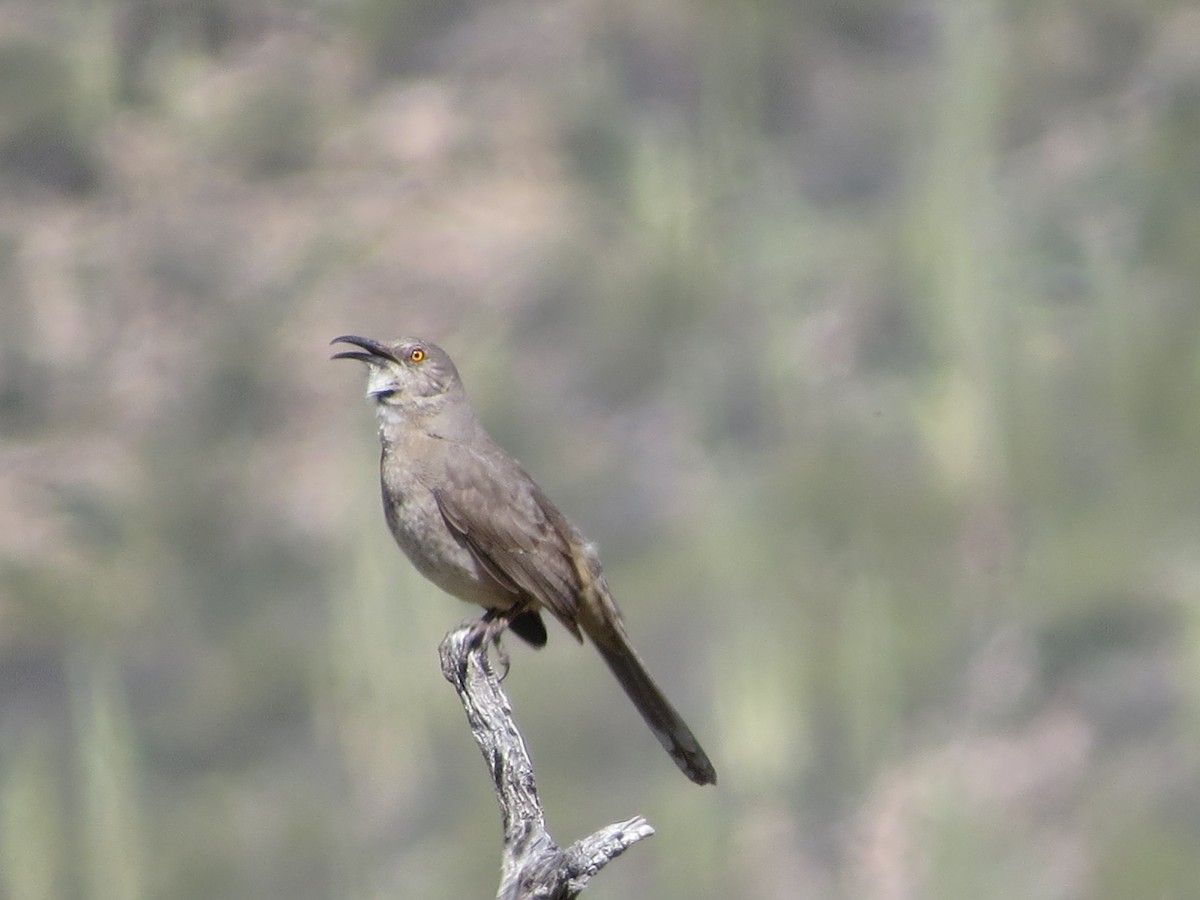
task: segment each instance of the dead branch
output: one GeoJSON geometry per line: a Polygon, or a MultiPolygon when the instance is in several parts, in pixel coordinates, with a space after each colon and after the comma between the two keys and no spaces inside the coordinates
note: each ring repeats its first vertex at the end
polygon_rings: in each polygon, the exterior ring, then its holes
{"type": "Polygon", "coordinates": [[[471,641],[478,631],[468,624],[447,635],[438,649],[443,673],[459,694],[472,732],[491,773],[501,811],[504,836],[501,882],[497,900],[567,900],[578,896],[593,875],[635,843],[653,834],[653,828],[640,816],[608,826],[560,850],[545,828],[544,814],[537,793],[532,765],[522,738],[513,719],[510,704],[487,658],[487,642],[471,641]]]}

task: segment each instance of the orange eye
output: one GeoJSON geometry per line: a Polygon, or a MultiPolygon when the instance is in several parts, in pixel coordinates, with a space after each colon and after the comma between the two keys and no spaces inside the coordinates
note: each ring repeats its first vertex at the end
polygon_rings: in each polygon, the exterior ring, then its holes
{"type": "Polygon", "coordinates": [[[426,357],[426,353],[424,349],[418,347],[410,350],[408,357],[412,363],[421,363],[426,357]]]}

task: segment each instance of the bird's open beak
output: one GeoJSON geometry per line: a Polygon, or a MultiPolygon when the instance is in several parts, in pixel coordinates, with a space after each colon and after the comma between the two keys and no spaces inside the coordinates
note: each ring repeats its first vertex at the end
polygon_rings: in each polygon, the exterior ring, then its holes
{"type": "Polygon", "coordinates": [[[369,364],[378,365],[383,361],[399,363],[399,361],[392,352],[382,343],[363,337],[352,335],[343,335],[332,340],[330,344],[347,343],[361,348],[367,352],[349,351],[340,352],[333,355],[331,359],[352,359],[361,361],[369,364]]]}

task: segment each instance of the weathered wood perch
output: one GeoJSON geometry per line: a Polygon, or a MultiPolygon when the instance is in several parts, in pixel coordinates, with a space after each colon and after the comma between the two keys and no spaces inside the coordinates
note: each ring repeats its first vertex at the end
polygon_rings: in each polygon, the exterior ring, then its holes
{"type": "Polygon", "coordinates": [[[560,850],[545,828],[544,813],[537,793],[532,765],[522,738],[513,719],[510,703],[487,659],[487,640],[472,646],[472,623],[448,634],[439,647],[443,675],[454,685],[466,712],[470,728],[490,770],[500,806],[504,836],[501,883],[496,897],[500,900],[568,900],[577,896],[600,869],[635,843],[655,833],[642,816],[608,826],[560,850]]]}

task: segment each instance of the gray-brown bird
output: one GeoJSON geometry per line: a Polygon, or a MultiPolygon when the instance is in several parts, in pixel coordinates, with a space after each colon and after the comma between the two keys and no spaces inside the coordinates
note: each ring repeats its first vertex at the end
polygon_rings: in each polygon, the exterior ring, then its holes
{"type": "Polygon", "coordinates": [[[491,439],[469,402],[454,364],[440,346],[409,336],[386,343],[348,334],[331,342],[352,344],[360,350],[340,352],[333,357],[359,360],[368,366],[367,398],[375,405],[382,447],[381,476],[384,511],[393,536],[417,569],[428,579],[453,596],[483,606],[485,620],[505,625],[536,648],[544,645],[548,637],[539,611],[549,610],[578,641],[587,635],[668,754],[690,779],[699,784],[716,783],[715,769],[690,729],[651,678],[628,639],[621,613],[608,590],[594,546],[570,523],[520,465],[491,439]]]}

